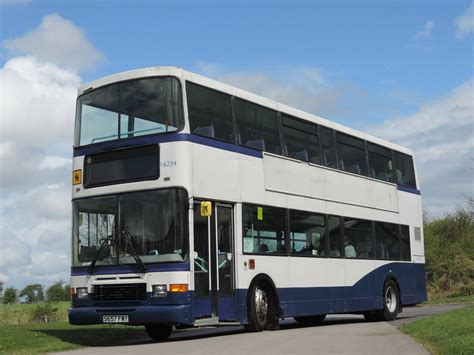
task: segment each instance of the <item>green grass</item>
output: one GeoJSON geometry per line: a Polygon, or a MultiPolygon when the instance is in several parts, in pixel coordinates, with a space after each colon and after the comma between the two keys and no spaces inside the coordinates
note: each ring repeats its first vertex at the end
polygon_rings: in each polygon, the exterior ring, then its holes
{"type": "Polygon", "coordinates": [[[91,346],[108,346],[119,345],[136,340],[140,340],[147,341],[148,339],[143,327],[137,327],[114,325],[72,326],[64,322],[58,323],[42,323],[18,325],[4,325],[0,327],[0,354],[8,354],[12,353],[19,354],[41,353],[59,351],[71,350],[91,346]]]}
{"type": "Polygon", "coordinates": [[[401,326],[401,330],[412,337],[430,350],[433,354],[474,354],[474,305],[470,305],[464,308],[449,312],[432,316],[401,326]]]}
{"type": "Polygon", "coordinates": [[[474,303],[474,295],[469,295],[471,296],[462,296],[445,298],[433,299],[428,300],[425,304],[447,304],[468,303],[474,303]]]}

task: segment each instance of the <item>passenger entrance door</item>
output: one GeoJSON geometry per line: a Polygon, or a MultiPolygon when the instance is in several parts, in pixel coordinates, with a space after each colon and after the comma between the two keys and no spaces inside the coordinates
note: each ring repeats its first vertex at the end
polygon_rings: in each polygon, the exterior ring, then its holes
{"type": "Polygon", "coordinates": [[[236,320],[234,282],[233,213],[232,205],[213,203],[211,216],[203,217],[200,212],[200,200],[194,204],[194,299],[193,310],[195,318],[216,318],[220,321],[231,321],[236,320]]]}

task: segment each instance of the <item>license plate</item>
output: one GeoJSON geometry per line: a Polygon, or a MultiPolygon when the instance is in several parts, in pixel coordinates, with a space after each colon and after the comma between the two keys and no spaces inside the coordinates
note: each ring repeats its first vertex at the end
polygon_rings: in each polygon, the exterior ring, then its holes
{"type": "Polygon", "coordinates": [[[103,315],[103,323],[128,323],[129,321],[128,315],[103,315]]]}

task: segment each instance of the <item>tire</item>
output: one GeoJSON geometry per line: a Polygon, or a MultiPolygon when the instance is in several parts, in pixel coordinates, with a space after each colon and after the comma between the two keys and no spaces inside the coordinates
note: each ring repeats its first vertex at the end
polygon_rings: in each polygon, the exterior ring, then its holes
{"type": "Polygon", "coordinates": [[[401,307],[400,302],[400,294],[398,288],[396,284],[393,280],[388,280],[384,285],[382,297],[383,301],[383,309],[379,310],[371,311],[364,313],[364,317],[367,321],[371,322],[378,321],[391,321],[395,319],[400,311],[401,307]]]}
{"type": "Polygon", "coordinates": [[[322,315],[310,316],[294,317],[295,320],[299,323],[306,325],[317,325],[322,323],[326,317],[326,315],[324,314],[322,315]]]}
{"type": "Polygon", "coordinates": [[[267,290],[260,284],[256,282],[251,288],[249,292],[248,317],[248,324],[245,325],[245,330],[253,332],[259,332],[264,330],[266,326],[269,315],[269,302],[267,290]]]}
{"type": "Polygon", "coordinates": [[[390,321],[396,319],[397,316],[400,310],[400,297],[398,288],[396,284],[393,280],[390,280],[385,283],[384,288],[383,295],[384,309],[376,312],[378,319],[384,321],[390,321]]]}
{"type": "Polygon", "coordinates": [[[145,325],[145,329],[148,335],[152,340],[157,342],[165,340],[171,335],[172,329],[172,325],[164,324],[151,324],[149,325],[145,325]]]}

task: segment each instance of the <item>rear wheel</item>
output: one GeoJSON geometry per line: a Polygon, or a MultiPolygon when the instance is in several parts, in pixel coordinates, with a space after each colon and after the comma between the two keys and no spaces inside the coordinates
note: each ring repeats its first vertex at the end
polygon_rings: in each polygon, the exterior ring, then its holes
{"type": "Polygon", "coordinates": [[[390,321],[395,319],[399,313],[400,307],[400,300],[398,288],[396,284],[393,280],[390,280],[385,283],[383,296],[384,302],[384,306],[383,310],[379,310],[377,315],[380,320],[390,321]]]}
{"type": "Polygon", "coordinates": [[[396,284],[393,280],[390,280],[385,283],[383,291],[383,309],[379,310],[371,311],[363,313],[366,320],[371,322],[376,321],[390,321],[395,319],[400,311],[400,296],[398,288],[396,284]]]}
{"type": "Polygon", "coordinates": [[[171,335],[172,329],[172,325],[164,324],[151,324],[149,325],[145,325],[145,327],[146,331],[150,338],[151,338],[155,341],[161,341],[165,340],[171,335]]]}
{"type": "Polygon", "coordinates": [[[309,325],[317,325],[322,323],[326,317],[325,313],[324,315],[309,316],[295,317],[294,318],[297,322],[302,324],[309,325]]]}

